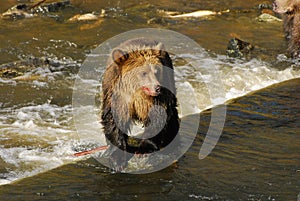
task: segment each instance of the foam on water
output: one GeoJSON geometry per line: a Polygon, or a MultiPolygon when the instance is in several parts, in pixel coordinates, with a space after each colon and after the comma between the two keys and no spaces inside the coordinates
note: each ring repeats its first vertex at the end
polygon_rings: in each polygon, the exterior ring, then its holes
{"type": "Polygon", "coordinates": [[[75,143],[71,138],[69,142],[52,142],[53,148],[49,148],[29,147],[1,148],[1,158],[5,161],[7,168],[8,166],[9,171],[0,174],[0,184],[7,184],[23,178],[29,177],[37,174],[60,166],[67,163],[72,162],[77,159],[71,156],[74,152],[73,147],[75,143]]]}
{"type": "Polygon", "coordinates": [[[9,80],[0,78],[0,83],[6,84],[15,85],[17,84],[16,81],[12,80],[9,80]]]}
{"type": "MultiPolygon", "coordinates": [[[[222,104],[229,100],[246,95],[251,92],[262,89],[271,85],[292,79],[300,77],[300,69],[292,65],[283,70],[272,68],[271,64],[254,59],[247,61],[240,60],[228,61],[228,58],[224,56],[208,57],[203,55],[199,55],[196,64],[190,65],[190,63],[175,68],[176,81],[178,92],[181,98],[183,98],[182,102],[191,102],[191,96],[181,96],[188,87],[187,83],[192,86],[195,94],[198,107],[194,109],[194,113],[198,112],[211,107],[215,105],[222,104]]],[[[190,55],[186,54],[184,55],[180,55],[181,59],[185,59],[187,60],[191,58],[195,59],[195,55],[190,55]]]]}
{"type": "Polygon", "coordinates": [[[77,134],[72,124],[71,106],[69,105],[62,107],[46,103],[42,105],[32,105],[19,108],[7,108],[1,111],[2,115],[3,115],[0,122],[1,138],[0,142],[0,163],[4,170],[0,172],[0,184],[4,184],[42,172],[62,165],[68,162],[74,161],[74,158],[70,156],[74,153],[74,147],[78,141],[77,134]]]}
{"type": "MultiPolygon", "coordinates": [[[[95,103],[93,100],[91,105],[81,105],[73,111],[72,105],[58,106],[49,102],[38,105],[31,103],[25,106],[16,106],[4,108],[4,103],[0,103],[1,108],[0,113],[0,184],[5,184],[40,173],[73,161],[78,159],[70,156],[82,145],[84,151],[88,146],[92,147],[96,144],[106,143],[101,131],[101,127],[96,114],[100,112],[95,108],[95,103]],[[80,126],[76,128],[73,122],[80,121],[80,126]],[[93,113],[93,122],[90,118],[89,113],[93,113]],[[80,136],[78,136],[76,129],[80,132],[80,136]]],[[[300,70],[291,65],[282,70],[272,68],[271,64],[254,59],[249,61],[235,60],[229,60],[224,56],[220,55],[216,56],[209,56],[204,50],[199,54],[194,55],[188,54],[177,55],[173,57],[175,69],[175,75],[180,114],[183,116],[199,112],[215,105],[222,104],[229,100],[266,87],[276,83],[300,77],[300,70]],[[181,62],[185,60],[188,62],[181,62]],[[195,61],[193,64],[191,60],[195,61]]],[[[83,96],[92,96],[98,92],[100,83],[97,79],[85,78],[87,79],[80,79],[83,96]]],[[[63,74],[58,72],[54,73],[44,69],[36,69],[34,73],[51,78],[56,79],[63,74]]],[[[47,89],[51,87],[48,83],[51,79],[47,81],[33,81],[32,84],[40,88],[40,90],[47,89]]],[[[14,81],[8,81],[0,79],[0,83],[4,84],[20,86],[14,81]]],[[[78,75],[70,74],[66,79],[73,79],[78,78],[78,75]]],[[[101,68],[99,71],[103,72],[101,68]]]]}

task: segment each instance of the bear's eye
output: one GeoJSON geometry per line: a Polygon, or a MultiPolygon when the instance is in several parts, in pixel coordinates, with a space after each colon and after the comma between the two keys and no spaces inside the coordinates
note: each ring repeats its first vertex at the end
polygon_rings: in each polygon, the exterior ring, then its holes
{"type": "Polygon", "coordinates": [[[142,72],[141,76],[142,75],[144,77],[148,76],[147,75],[147,72],[142,72]]]}

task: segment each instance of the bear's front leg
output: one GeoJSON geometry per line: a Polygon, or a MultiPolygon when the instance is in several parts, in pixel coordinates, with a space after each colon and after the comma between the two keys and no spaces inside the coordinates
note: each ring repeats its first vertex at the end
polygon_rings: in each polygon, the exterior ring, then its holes
{"type": "Polygon", "coordinates": [[[115,127],[114,132],[105,135],[108,143],[110,146],[109,150],[106,152],[109,154],[110,166],[117,172],[121,172],[126,167],[128,162],[132,156],[132,154],[128,153],[128,151],[129,147],[127,142],[128,140],[128,136],[119,129],[115,127]]]}
{"type": "Polygon", "coordinates": [[[162,136],[166,131],[165,129],[169,118],[167,113],[165,107],[160,105],[153,105],[150,110],[148,114],[148,118],[143,122],[145,129],[143,134],[143,138],[140,143],[139,148],[139,152],[143,154],[144,153],[149,153],[157,151],[161,148],[162,136]]]}
{"type": "Polygon", "coordinates": [[[155,142],[154,142],[150,139],[145,139],[141,140],[141,141],[139,145],[138,154],[145,154],[154,152],[159,150],[159,148],[155,142]]]}

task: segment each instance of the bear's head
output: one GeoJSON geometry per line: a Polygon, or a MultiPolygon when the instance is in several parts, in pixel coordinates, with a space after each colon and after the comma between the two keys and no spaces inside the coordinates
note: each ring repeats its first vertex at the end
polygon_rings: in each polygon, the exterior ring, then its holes
{"type": "Polygon", "coordinates": [[[162,62],[165,56],[166,52],[162,50],[162,47],[152,49],[148,47],[138,48],[127,50],[116,49],[112,51],[112,58],[115,64],[117,64],[120,77],[120,81],[122,88],[131,94],[142,91],[146,95],[154,97],[159,95],[161,92],[162,83],[163,79],[164,66],[162,62]]]}

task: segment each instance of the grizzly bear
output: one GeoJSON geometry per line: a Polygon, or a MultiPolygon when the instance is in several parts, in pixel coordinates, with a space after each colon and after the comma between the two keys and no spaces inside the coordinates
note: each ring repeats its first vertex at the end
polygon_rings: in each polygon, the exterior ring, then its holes
{"type": "Polygon", "coordinates": [[[273,6],[274,11],[278,13],[283,15],[285,36],[288,41],[288,52],[290,57],[295,58],[300,58],[300,0],[275,0],[273,6]]]}
{"type": "Polygon", "coordinates": [[[102,82],[102,94],[103,92],[101,122],[103,126],[105,136],[109,144],[120,149],[111,149],[110,157],[115,169],[126,166],[128,159],[133,155],[127,153],[136,153],[143,154],[157,151],[165,147],[174,139],[178,132],[179,128],[179,119],[177,109],[177,102],[173,67],[171,59],[163,44],[155,40],[144,38],[137,38],[126,41],[112,50],[102,82]],[[130,136],[131,128],[136,125],[140,125],[143,129],[142,135],[139,137],[130,136]],[[137,142],[131,144],[132,141],[137,142]]]}

